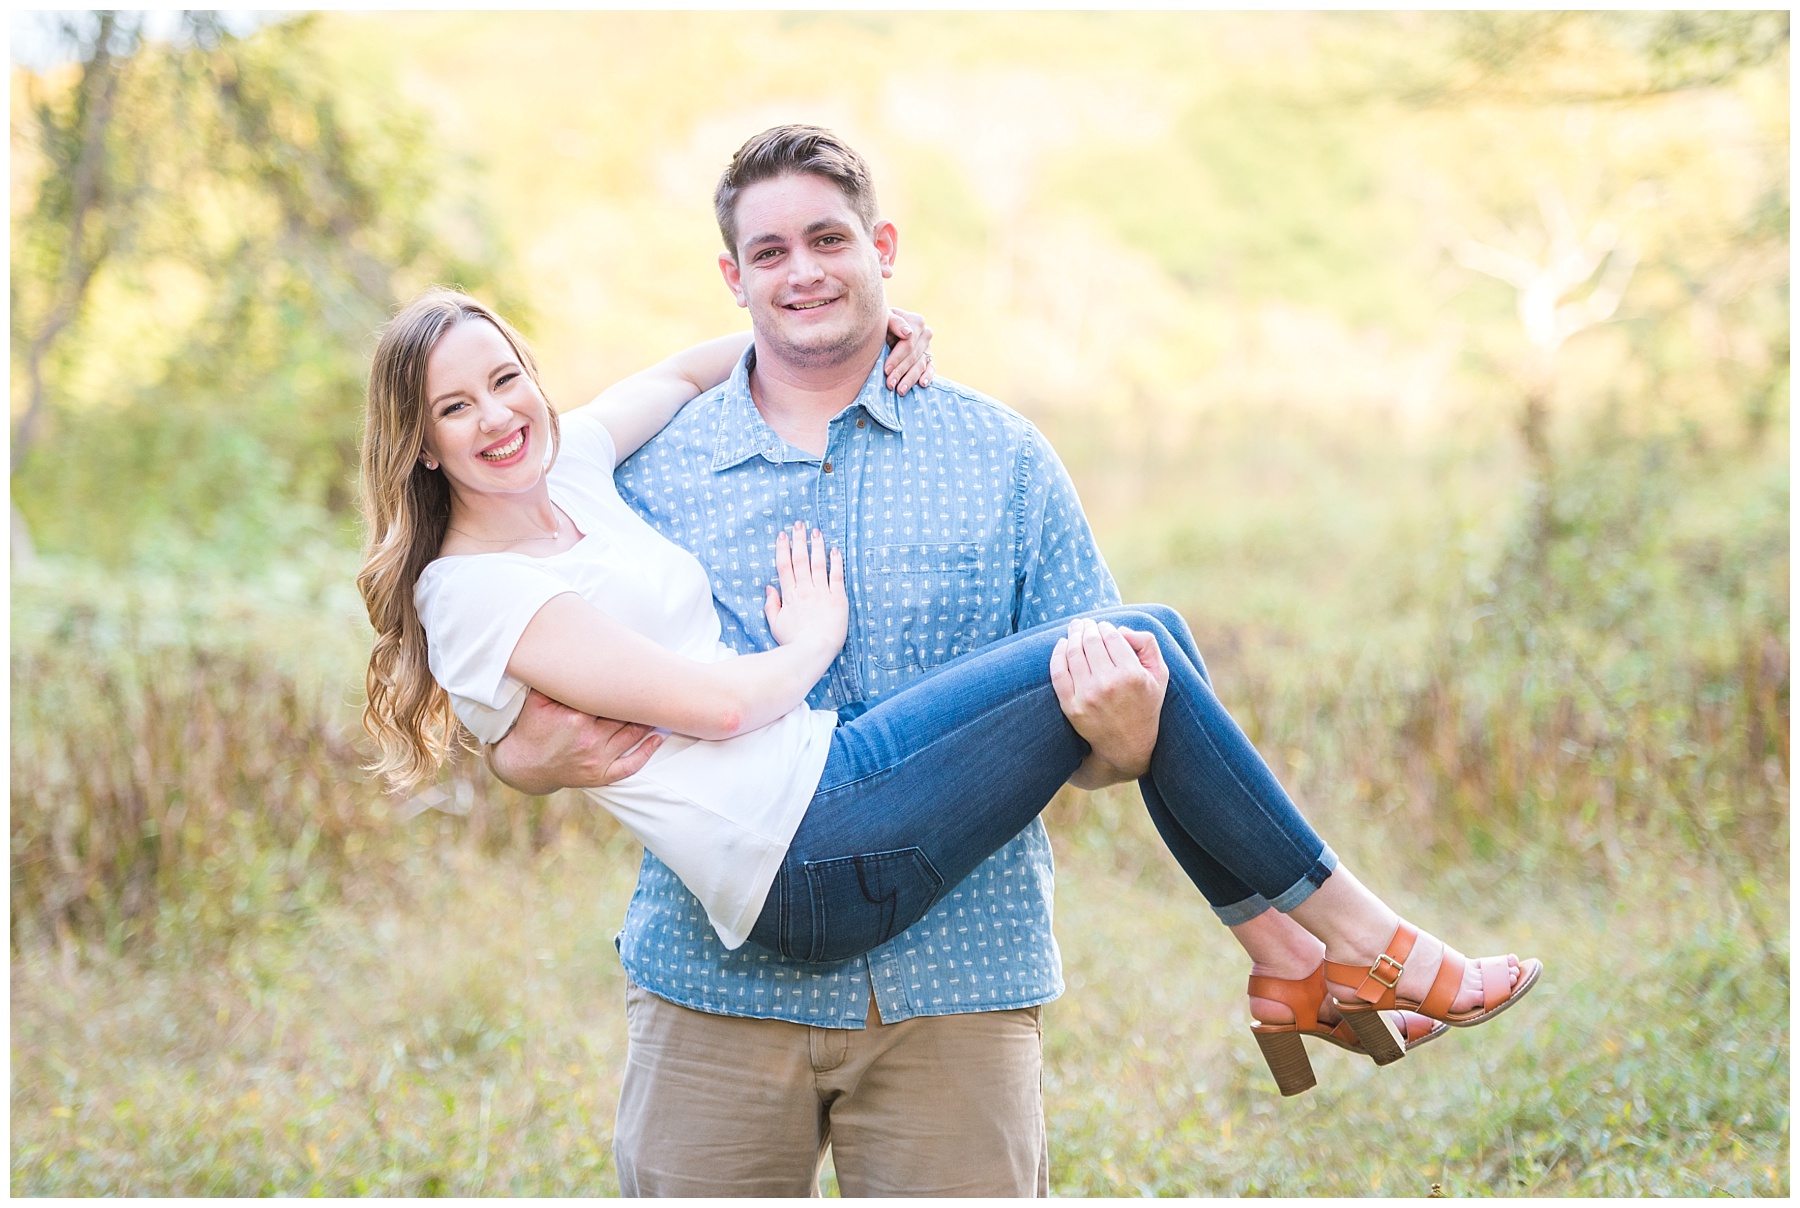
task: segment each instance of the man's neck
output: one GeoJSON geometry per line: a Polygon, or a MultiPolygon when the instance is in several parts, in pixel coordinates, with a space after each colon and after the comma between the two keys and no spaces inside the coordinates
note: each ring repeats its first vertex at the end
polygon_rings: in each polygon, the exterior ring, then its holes
{"type": "Polygon", "coordinates": [[[750,378],[751,397],[765,422],[790,445],[823,456],[828,439],[830,422],[858,396],[885,342],[885,331],[865,349],[838,365],[827,367],[796,366],[764,353],[759,346],[750,378]]]}

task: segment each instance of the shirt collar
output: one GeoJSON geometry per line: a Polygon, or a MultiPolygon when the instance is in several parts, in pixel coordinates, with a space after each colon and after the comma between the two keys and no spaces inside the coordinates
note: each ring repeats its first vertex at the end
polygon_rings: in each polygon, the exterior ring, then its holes
{"type": "Polygon", "coordinates": [[[885,369],[890,350],[884,345],[876,363],[861,389],[854,405],[860,405],[868,416],[883,427],[895,433],[903,432],[903,424],[900,413],[898,395],[887,386],[885,369]]]}
{"type": "MultiPolygon", "coordinates": [[[[721,388],[723,392],[712,469],[717,472],[740,464],[758,454],[773,462],[819,459],[807,453],[795,458],[786,454],[801,452],[792,448],[769,426],[755,406],[749,386],[750,373],[755,361],[754,343],[745,352],[721,388]]],[[[903,431],[897,397],[886,385],[885,371],[888,349],[884,346],[861,389],[846,411],[861,408],[874,422],[895,433],[903,431]]]]}

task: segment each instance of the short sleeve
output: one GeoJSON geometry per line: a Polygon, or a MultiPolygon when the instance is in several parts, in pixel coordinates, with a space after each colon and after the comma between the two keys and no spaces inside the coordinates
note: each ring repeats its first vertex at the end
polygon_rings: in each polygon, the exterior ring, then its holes
{"type": "Polygon", "coordinates": [[[1069,475],[1051,445],[1034,426],[1029,426],[1015,490],[1019,538],[1016,592],[1017,629],[1021,629],[1119,603],[1119,591],[1095,541],[1069,475]]]}
{"type": "Polygon", "coordinates": [[[589,405],[559,417],[560,446],[553,473],[566,473],[572,470],[576,474],[595,472],[606,479],[611,477],[617,461],[616,447],[610,432],[589,405]]]}
{"type": "Polygon", "coordinates": [[[529,688],[505,672],[516,645],[531,620],[550,598],[575,590],[568,583],[521,554],[494,554],[447,559],[427,566],[415,590],[415,603],[427,637],[429,667],[434,679],[450,693],[458,716],[477,738],[490,744],[505,736],[523,705],[529,688]]]}

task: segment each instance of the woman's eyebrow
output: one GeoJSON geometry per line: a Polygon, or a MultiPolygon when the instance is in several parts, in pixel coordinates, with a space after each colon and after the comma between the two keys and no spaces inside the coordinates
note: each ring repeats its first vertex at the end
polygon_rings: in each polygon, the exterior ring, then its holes
{"type": "MultiPolygon", "coordinates": [[[[522,365],[515,360],[509,360],[496,366],[489,374],[490,378],[496,374],[513,370],[523,372],[522,365]]],[[[459,387],[447,391],[429,401],[428,407],[434,408],[441,402],[460,394],[465,394],[469,392],[459,387]]]]}

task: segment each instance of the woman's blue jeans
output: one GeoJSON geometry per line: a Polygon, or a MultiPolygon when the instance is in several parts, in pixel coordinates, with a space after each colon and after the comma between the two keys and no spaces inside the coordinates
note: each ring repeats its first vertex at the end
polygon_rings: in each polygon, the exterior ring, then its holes
{"type": "MultiPolygon", "coordinates": [[[[882,944],[918,921],[933,904],[1037,816],[1091,750],[1065,719],[1048,675],[1052,649],[1068,628],[1061,620],[1024,631],[957,658],[837,728],[819,785],[749,939],[789,957],[814,962],[844,960],[882,944]]],[[[1312,893],[1336,868],[1337,858],[1312,829],[1216,697],[1185,621],[1165,605],[1111,607],[1087,615],[1156,636],[1171,674],[1149,772],[1139,782],[1147,808],[1173,856],[1226,924],[1247,921],[1270,907],[1289,911],[1312,893]]]]}

